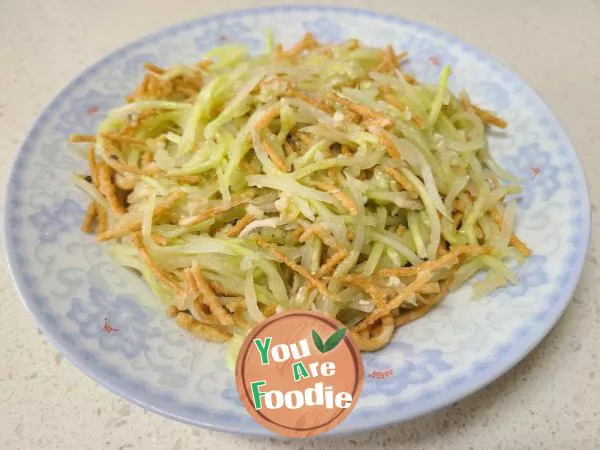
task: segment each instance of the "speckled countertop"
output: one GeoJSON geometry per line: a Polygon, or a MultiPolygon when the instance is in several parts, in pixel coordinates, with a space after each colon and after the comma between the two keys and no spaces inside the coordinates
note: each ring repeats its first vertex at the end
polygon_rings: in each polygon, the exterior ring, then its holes
{"type": "MultiPolygon", "coordinates": [[[[598,293],[600,251],[594,244],[600,236],[600,226],[594,216],[592,248],[578,289],[565,314],[548,337],[517,367],[485,389],[452,406],[409,423],[345,439],[296,442],[253,439],[196,429],[157,416],[131,405],[98,385],[63,359],[42,337],[20,302],[6,270],[0,271],[0,449],[216,449],[319,448],[340,449],[354,448],[513,449],[600,449],[600,317],[598,293]]],[[[600,136],[598,132],[600,93],[600,2],[591,0],[537,1],[510,0],[414,1],[382,0],[358,1],[336,1],[340,4],[367,7],[434,25],[476,45],[515,71],[548,102],[570,134],[587,173],[593,205],[600,205],[600,136]]],[[[272,3],[260,0],[170,0],[165,2],[104,0],[99,3],[71,0],[0,0],[0,176],[5,180],[11,162],[34,119],[63,86],[86,67],[123,44],[165,26],[204,14],[272,3]]],[[[4,198],[4,182],[0,194],[4,198]]]]}

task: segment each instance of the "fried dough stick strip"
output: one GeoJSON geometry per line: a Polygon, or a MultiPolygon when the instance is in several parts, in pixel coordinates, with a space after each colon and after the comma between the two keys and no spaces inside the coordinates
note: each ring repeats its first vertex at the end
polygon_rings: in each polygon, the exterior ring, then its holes
{"type": "Polygon", "coordinates": [[[116,171],[120,173],[126,173],[128,172],[142,175],[155,176],[160,173],[160,168],[157,166],[145,168],[141,168],[124,162],[117,152],[118,150],[111,139],[109,138],[105,140],[106,145],[104,147],[105,159],[104,157],[105,162],[109,165],[116,171]]]}
{"type": "Polygon", "coordinates": [[[175,305],[180,311],[189,310],[194,318],[200,322],[213,325],[217,325],[220,323],[218,318],[212,314],[208,305],[202,302],[200,298],[201,292],[198,287],[192,271],[190,267],[183,270],[184,278],[187,284],[186,294],[182,297],[178,297],[175,305]],[[206,307],[210,311],[208,312],[204,311],[206,307]]]}
{"type": "Polygon", "coordinates": [[[349,255],[348,251],[344,249],[340,249],[329,258],[319,269],[315,274],[316,278],[321,278],[328,275],[335,270],[335,268],[349,255]]]}
{"type": "MultiPolygon", "coordinates": [[[[140,230],[142,226],[142,219],[137,219],[110,230],[106,231],[98,235],[98,241],[104,241],[119,238],[140,230]]],[[[160,218],[169,211],[170,211],[173,206],[187,194],[183,191],[179,190],[168,196],[169,197],[156,207],[153,214],[153,220],[160,218]]]]}
{"type": "Polygon", "coordinates": [[[475,114],[480,118],[485,125],[490,125],[495,126],[501,129],[507,129],[508,124],[505,120],[497,116],[490,112],[480,108],[473,104],[471,102],[469,98],[464,95],[460,100],[461,105],[468,110],[472,109],[475,114]]]}
{"type": "Polygon", "coordinates": [[[344,277],[343,281],[347,284],[357,287],[369,295],[375,302],[377,308],[382,309],[385,307],[386,299],[386,290],[378,286],[373,282],[366,277],[360,275],[352,274],[344,277]]]}
{"type": "Polygon", "coordinates": [[[284,160],[281,157],[275,150],[271,144],[265,139],[262,143],[264,149],[268,156],[271,160],[277,167],[277,168],[283,172],[289,172],[284,160]]]}
{"type": "Polygon", "coordinates": [[[144,244],[141,232],[138,231],[132,234],[134,244],[138,249],[141,259],[153,273],[159,281],[160,281],[172,291],[175,295],[177,297],[185,295],[185,290],[172,280],[168,273],[164,269],[157,265],[149,253],[144,244]]]}
{"type": "Polygon", "coordinates": [[[434,295],[432,300],[425,304],[409,310],[394,318],[394,326],[398,328],[422,317],[426,314],[446,296],[454,277],[449,275],[442,283],[440,287],[440,291],[434,295]]]}
{"type": "Polygon", "coordinates": [[[234,292],[227,289],[219,283],[214,281],[210,281],[210,285],[214,292],[218,295],[226,297],[235,297],[239,296],[239,293],[234,292]]]}
{"type": "Polygon", "coordinates": [[[99,189],[108,201],[109,205],[115,214],[120,215],[124,214],[126,210],[119,200],[116,195],[115,186],[112,180],[111,168],[105,164],[101,164],[98,168],[98,175],[99,189]]]}
{"type": "Polygon", "coordinates": [[[75,134],[70,134],[68,140],[71,143],[81,143],[85,142],[90,143],[95,143],[96,141],[96,137],[95,135],[75,134]]]}
{"type": "MultiPolygon", "coordinates": [[[[510,244],[521,254],[526,257],[530,256],[532,253],[525,243],[524,243],[513,233],[510,238],[510,244]]],[[[491,211],[491,218],[493,219],[500,229],[502,229],[503,223],[502,218],[497,210],[491,211]]]]}
{"type": "Polygon", "coordinates": [[[218,328],[217,327],[201,323],[192,317],[189,313],[183,312],[179,312],[176,317],[176,322],[178,326],[196,336],[208,341],[221,343],[226,341],[233,336],[229,333],[218,328]]]}
{"type": "Polygon", "coordinates": [[[316,108],[328,114],[332,114],[332,109],[324,100],[312,98],[293,87],[288,89],[288,95],[295,97],[316,108]]]}
{"type": "Polygon", "coordinates": [[[432,273],[428,270],[423,270],[417,274],[416,279],[407,286],[394,298],[390,301],[382,308],[377,308],[366,317],[353,328],[353,331],[359,332],[365,329],[374,323],[375,321],[388,314],[394,309],[398,308],[404,302],[410,298],[414,294],[420,291],[423,287],[432,278],[432,273]]]}
{"type": "Polygon", "coordinates": [[[97,235],[101,235],[100,234],[105,232],[108,228],[108,217],[107,212],[102,206],[98,205],[97,204],[96,211],[98,218],[98,225],[96,231],[97,235]]]}
{"type": "Polygon", "coordinates": [[[255,220],[255,216],[251,214],[246,214],[245,216],[238,220],[235,224],[227,233],[227,237],[237,237],[246,226],[255,220]]]}
{"type": "Polygon", "coordinates": [[[155,65],[151,63],[144,63],[144,68],[149,72],[157,75],[161,75],[165,73],[166,71],[165,69],[155,65]]]}
{"type": "Polygon", "coordinates": [[[96,217],[96,201],[91,201],[87,209],[81,226],[81,230],[86,233],[92,233],[93,222],[96,217]]]}
{"type": "Polygon", "coordinates": [[[88,163],[90,171],[90,175],[92,179],[92,183],[95,187],[99,186],[98,180],[97,165],[94,146],[90,144],[88,147],[88,154],[87,152],[88,163]]]}
{"type": "Polygon", "coordinates": [[[282,52],[281,57],[291,57],[296,56],[305,50],[315,48],[319,46],[319,43],[315,39],[312,33],[306,32],[301,40],[294,45],[293,47],[286,51],[282,52]]]}
{"type": "Polygon", "coordinates": [[[254,127],[255,131],[259,132],[270,125],[273,120],[280,114],[281,108],[280,104],[278,102],[266,112],[260,120],[258,120],[254,127]]]}
{"type": "Polygon", "coordinates": [[[419,197],[417,192],[414,186],[402,173],[395,169],[391,167],[385,166],[380,166],[383,171],[393,179],[405,190],[406,190],[411,198],[416,199],[419,197]]]}
{"type": "Polygon", "coordinates": [[[202,300],[207,304],[211,311],[217,318],[222,325],[232,325],[233,321],[232,317],[227,312],[220,303],[216,295],[196,261],[193,261],[191,268],[192,274],[196,283],[197,288],[202,297],[202,300]]]}
{"type": "Polygon", "coordinates": [[[268,249],[273,256],[280,262],[284,264],[307,280],[307,282],[317,289],[323,296],[337,302],[341,301],[338,295],[332,292],[319,280],[304,268],[293,261],[283,254],[271,243],[259,236],[257,236],[257,242],[260,247],[268,249]]]}
{"type": "Polygon", "coordinates": [[[352,101],[342,96],[334,91],[329,94],[329,97],[335,101],[335,102],[344,106],[355,113],[359,114],[365,118],[372,120],[377,125],[384,127],[388,126],[392,124],[392,120],[384,115],[375,110],[364,105],[359,104],[352,101]]]}
{"type": "Polygon", "coordinates": [[[254,190],[240,195],[227,204],[227,205],[210,208],[194,216],[182,218],[179,222],[179,226],[192,226],[203,222],[211,218],[224,213],[248,201],[255,195],[254,190]]]}
{"type": "Polygon", "coordinates": [[[340,202],[345,209],[352,215],[356,215],[358,211],[357,205],[355,203],[348,195],[344,193],[337,187],[331,184],[319,181],[314,182],[314,186],[321,190],[329,193],[340,202]]]}
{"type": "Polygon", "coordinates": [[[376,351],[386,346],[391,340],[394,330],[394,320],[390,314],[381,317],[381,325],[377,333],[369,337],[364,337],[359,333],[352,331],[350,336],[359,349],[361,351],[376,351]]]}
{"type": "Polygon", "coordinates": [[[478,255],[489,252],[491,249],[486,246],[481,246],[463,245],[453,249],[448,253],[438,259],[431,261],[426,261],[415,266],[383,269],[382,269],[374,273],[379,277],[387,277],[391,276],[402,277],[408,277],[418,275],[418,273],[424,270],[433,271],[449,266],[457,264],[461,255],[466,254],[478,255]]]}
{"type": "MultiPolygon", "coordinates": [[[[381,97],[387,102],[401,111],[408,110],[408,106],[400,99],[394,96],[391,92],[391,88],[387,87],[390,89],[381,97]]],[[[418,128],[423,129],[426,123],[422,118],[411,111],[409,111],[411,114],[410,121],[418,127],[418,128]]]]}
{"type": "Polygon", "coordinates": [[[380,130],[374,130],[375,132],[374,134],[379,138],[381,142],[384,146],[387,152],[393,160],[398,160],[402,157],[399,152],[390,139],[380,130]]]}

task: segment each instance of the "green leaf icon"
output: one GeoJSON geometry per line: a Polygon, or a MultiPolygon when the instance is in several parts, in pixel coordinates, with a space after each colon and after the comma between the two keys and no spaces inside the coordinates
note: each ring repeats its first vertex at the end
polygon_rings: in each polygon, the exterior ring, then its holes
{"type": "Polygon", "coordinates": [[[319,334],[313,328],[312,333],[312,338],[314,343],[318,350],[322,353],[324,353],[324,345],[322,340],[319,334]]]}
{"type": "Polygon", "coordinates": [[[324,349],[323,353],[326,353],[332,350],[340,343],[343,338],[345,334],[347,329],[344,327],[345,328],[341,328],[332,334],[327,340],[324,345],[324,349]]]}
{"type": "Polygon", "coordinates": [[[318,350],[322,353],[326,353],[334,349],[342,340],[348,328],[343,327],[336,331],[323,343],[322,339],[318,333],[314,330],[312,330],[312,335],[313,341],[318,350]]]}

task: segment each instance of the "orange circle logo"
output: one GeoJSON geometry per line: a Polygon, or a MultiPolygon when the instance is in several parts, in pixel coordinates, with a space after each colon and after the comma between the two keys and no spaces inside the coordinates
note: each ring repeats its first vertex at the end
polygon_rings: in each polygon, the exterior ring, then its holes
{"type": "Polygon", "coordinates": [[[346,418],[358,400],[364,380],[364,370],[360,354],[341,323],[322,314],[304,311],[290,311],[273,316],[256,326],[246,338],[239,353],[236,365],[236,386],[241,399],[249,414],[260,424],[272,431],[290,437],[310,437],[334,428],[346,418]]]}

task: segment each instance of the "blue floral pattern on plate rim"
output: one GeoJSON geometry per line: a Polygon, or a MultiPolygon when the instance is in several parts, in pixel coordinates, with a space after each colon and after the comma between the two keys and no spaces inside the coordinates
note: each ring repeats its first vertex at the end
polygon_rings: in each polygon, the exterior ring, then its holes
{"type": "Polygon", "coordinates": [[[501,290],[479,304],[465,301],[460,291],[417,325],[400,330],[386,350],[364,356],[366,373],[372,370],[393,374],[386,379],[366,379],[363,397],[347,420],[328,435],[357,432],[406,420],[443,407],[482,387],[511,368],[545,336],[565,309],[581,272],[589,240],[590,210],[584,174],[569,140],[551,111],[518,77],[477,50],[444,33],[417,23],[364,10],[313,6],[288,6],[251,9],[205,17],[171,27],[135,42],[102,59],[68,85],[41,114],[17,156],[8,185],[4,235],[11,273],[23,301],[48,339],[75,365],[108,389],[145,408],[186,423],[228,431],[256,435],[270,435],[247,417],[232,389],[233,381],[222,361],[222,348],[190,339],[174,327],[156,308],[139,302],[149,294],[135,277],[114,266],[94,240],[78,233],[76,224],[83,214],[82,197],[65,182],[77,162],[59,151],[69,130],[92,131],[97,119],[84,113],[91,107],[102,112],[116,104],[140,73],[136,69],[143,62],[175,63],[228,39],[228,33],[257,50],[263,30],[269,26],[287,44],[307,29],[326,42],[347,38],[345,29],[378,29],[377,35],[357,36],[377,46],[390,42],[414,55],[409,67],[426,81],[434,81],[438,73],[429,58],[452,64],[456,74],[453,89],[467,87],[473,98],[507,117],[514,132],[491,142],[494,153],[509,170],[528,178],[519,207],[519,232],[532,244],[536,255],[516,271],[522,279],[518,285],[501,290]],[[294,25],[285,22],[293,13],[294,25]],[[462,301],[459,315],[456,301],[462,301]]]}

